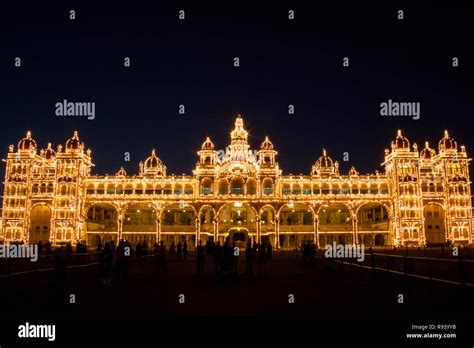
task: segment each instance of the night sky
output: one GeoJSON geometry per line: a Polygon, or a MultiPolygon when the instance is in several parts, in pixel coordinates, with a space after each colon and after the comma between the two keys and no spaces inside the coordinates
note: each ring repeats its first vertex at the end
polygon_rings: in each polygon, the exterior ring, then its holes
{"type": "Polygon", "coordinates": [[[197,160],[197,151],[208,135],[220,150],[228,145],[236,114],[243,114],[252,149],[258,149],[265,136],[269,136],[279,153],[277,159],[285,174],[308,174],[325,146],[332,158],[340,162],[342,175],[353,165],[363,173],[381,170],[384,149],[389,147],[399,127],[421,150],[426,139],[435,148],[445,129],[472,154],[474,146],[470,124],[473,116],[474,10],[455,2],[384,2],[376,5],[336,2],[332,5],[312,4],[308,1],[297,2],[241,1],[213,3],[197,2],[136,2],[101,4],[93,2],[73,2],[50,4],[42,1],[35,4],[13,1],[0,4],[0,148],[2,159],[6,156],[9,144],[17,144],[29,129],[40,148],[45,148],[48,141],[64,144],[76,128],[87,147],[91,147],[95,174],[113,174],[123,165],[130,175],[138,172],[138,163],[146,158],[154,147],[168,169],[168,174],[190,174],[197,160]],[[96,115],[94,121],[83,117],[60,117],[55,115],[55,103],[63,101],[96,102],[96,115]],[[421,118],[380,116],[380,103],[388,100],[421,103],[421,118]],[[288,104],[295,105],[295,115],[288,115],[288,104]],[[342,162],[343,151],[350,154],[350,162],[342,162]],[[76,10],[76,20],[69,20],[69,10],[76,10]],[[124,67],[124,57],[131,57],[131,67],[124,67]],[[343,57],[350,57],[350,67],[343,67],[343,57]],[[452,67],[452,57],[459,57],[459,67],[452,67]],[[124,152],[131,152],[131,162],[124,162],[124,152]],[[178,113],[179,104],[185,104],[185,116],[178,113]],[[295,20],[288,20],[289,9],[295,10],[295,20]],[[185,9],[185,20],[178,20],[178,12],[185,9]],[[240,57],[240,67],[234,67],[233,57],[240,57]],[[398,20],[396,12],[404,10],[404,20],[398,20]],[[15,67],[15,57],[20,57],[22,66],[15,67]]]}

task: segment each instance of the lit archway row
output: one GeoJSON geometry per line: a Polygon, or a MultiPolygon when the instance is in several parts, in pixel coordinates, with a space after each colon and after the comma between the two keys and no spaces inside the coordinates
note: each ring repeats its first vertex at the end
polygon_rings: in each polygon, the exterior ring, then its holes
{"type": "Polygon", "coordinates": [[[363,244],[368,247],[375,246],[383,246],[391,243],[390,226],[390,217],[391,217],[389,209],[385,204],[377,202],[369,202],[363,204],[356,209],[356,224],[357,244],[363,244]]]}
{"type": "Polygon", "coordinates": [[[228,237],[230,242],[234,241],[240,246],[244,246],[250,237],[255,241],[257,237],[257,211],[253,207],[246,203],[240,202],[234,202],[232,203],[228,203],[219,208],[217,215],[216,227],[217,239],[221,244],[225,242],[228,237]],[[231,240],[236,233],[239,237],[231,240]]]}
{"type": "Polygon", "coordinates": [[[117,244],[119,237],[119,226],[118,217],[119,215],[117,209],[114,205],[107,203],[93,203],[86,208],[86,217],[84,226],[87,244],[93,246],[114,240],[117,244]]]}
{"type": "Polygon", "coordinates": [[[166,205],[162,208],[160,216],[160,227],[159,231],[160,237],[160,241],[163,241],[166,246],[177,245],[179,242],[184,243],[185,240],[188,245],[196,245],[196,236],[198,228],[198,221],[195,208],[193,206],[183,203],[171,203],[173,204],[166,205]]]}
{"type": "Polygon", "coordinates": [[[355,243],[352,209],[346,204],[342,203],[333,203],[329,204],[324,204],[319,207],[317,214],[317,233],[319,246],[323,248],[327,245],[330,245],[334,243],[341,244],[350,244],[355,243]]]}
{"type": "Polygon", "coordinates": [[[293,248],[298,247],[306,243],[316,243],[316,233],[315,214],[310,204],[302,203],[286,203],[278,210],[277,238],[276,243],[281,248],[293,248]]]}
{"type": "Polygon", "coordinates": [[[149,247],[158,241],[158,222],[156,210],[152,203],[133,203],[124,208],[122,219],[122,230],[120,235],[122,239],[129,241],[133,245],[139,242],[141,243],[145,242],[147,247],[149,247]]]}

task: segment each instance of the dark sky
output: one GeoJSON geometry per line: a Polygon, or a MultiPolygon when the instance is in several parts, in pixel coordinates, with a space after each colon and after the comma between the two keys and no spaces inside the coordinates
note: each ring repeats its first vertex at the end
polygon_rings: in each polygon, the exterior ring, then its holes
{"type": "Polygon", "coordinates": [[[197,159],[196,153],[206,136],[210,136],[219,149],[226,148],[236,113],[242,113],[253,150],[258,147],[266,134],[270,137],[279,153],[278,160],[284,173],[307,174],[325,146],[333,159],[341,161],[341,172],[346,174],[352,164],[363,173],[380,170],[384,148],[388,147],[398,128],[402,128],[411,142],[416,141],[421,149],[426,139],[436,146],[445,128],[471,152],[473,148],[471,120],[474,114],[473,97],[473,55],[474,10],[455,2],[391,2],[375,5],[338,1],[331,5],[313,2],[227,1],[221,3],[157,1],[152,5],[130,0],[126,4],[86,2],[72,2],[53,4],[10,1],[0,4],[0,149],[3,159],[11,142],[15,144],[30,129],[41,148],[49,141],[63,144],[76,128],[92,152],[95,174],[113,174],[122,164],[130,174],[138,172],[138,162],[147,157],[154,146],[168,168],[168,173],[191,173],[197,159]],[[389,100],[421,103],[421,119],[415,121],[409,117],[380,117],[380,103],[389,100]],[[96,118],[56,116],[54,104],[64,100],[96,103],[96,118]],[[22,68],[14,67],[14,57],[22,57],[22,68]],[[123,67],[123,57],[131,57],[131,68],[123,67]],[[350,68],[342,67],[342,57],[350,57],[350,68]],[[288,9],[295,9],[295,20],[288,21],[288,9]],[[186,20],[178,20],[179,9],[186,10],[186,20]],[[295,115],[287,114],[288,104],[295,104],[295,115]],[[350,162],[342,163],[342,152],[349,152],[350,162]],[[178,104],[185,104],[186,115],[178,114],[178,104]],[[76,10],[76,20],[69,20],[69,9],[76,10]],[[233,67],[233,57],[240,57],[240,68],[233,67]],[[452,57],[459,57],[459,67],[452,68],[452,57]],[[124,152],[131,152],[131,162],[124,162],[124,152]],[[404,20],[397,20],[398,9],[404,10],[404,20]]]}

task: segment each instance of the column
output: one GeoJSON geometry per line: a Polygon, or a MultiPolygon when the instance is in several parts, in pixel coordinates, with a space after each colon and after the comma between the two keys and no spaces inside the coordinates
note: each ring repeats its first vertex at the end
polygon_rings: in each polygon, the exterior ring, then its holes
{"type": "Polygon", "coordinates": [[[160,218],[156,218],[156,237],[157,243],[159,243],[161,238],[161,220],[160,218]]]}
{"type": "Polygon", "coordinates": [[[195,222],[196,228],[196,232],[195,247],[197,247],[200,239],[200,220],[198,216],[196,216],[195,222]]]}
{"type": "Polygon", "coordinates": [[[318,247],[318,243],[317,226],[317,220],[318,220],[316,216],[313,221],[314,229],[314,235],[313,237],[314,241],[313,241],[316,246],[317,249],[318,247]]]}
{"type": "Polygon", "coordinates": [[[261,220],[259,216],[256,217],[257,229],[257,241],[260,245],[261,241],[261,220]]]}
{"type": "Polygon", "coordinates": [[[217,218],[214,218],[213,222],[214,232],[214,241],[217,242],[218,234],[218,224],[219,222],[217,218]]]}
{"type": "Polygon", "coordinates": [[[279,241],[279,218],[276,217],[275,220],[275,246],[276,248],[280,248],[279,241]]]}
{"type": "Polygon", "coordinates": [[[358,244],[357,226],[357,217],[355,214],[353,217],[353,244],[358,244]]]}

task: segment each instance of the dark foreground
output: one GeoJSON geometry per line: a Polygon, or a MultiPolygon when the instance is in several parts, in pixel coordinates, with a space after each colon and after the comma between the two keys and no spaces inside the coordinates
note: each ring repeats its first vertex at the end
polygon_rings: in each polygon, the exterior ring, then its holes
{"type": "Polygon", "coordinates": [[[236,342],[273,343],[277,342],[380,343],[442,344],[469,343],[474,340],[472,316],[474,305],[473,288],[408,278],[393,274],[357,269],[350,270],[338,265],[331,265],[320,259],[306,266],[291,253],[277,255],[264,266],[254,265],[252,275],[245,273],[245,260],[241,257],[238,267],[238,275],[210,273],[197,276],[194,260],[168,263],[168,274],[157,275],[155,260],[151,258],[131,262],[128,280],[118,283],[116,276],[110,286],[102,285],[99,265],[68,269],[65,282],[57,281],[55,271],[40,272],[35,277],[30,274],[14,277],[9,285],[4,278],[1,283],[2,314],[0,343],[45,343],[44,339],[18,340],[18,325],[26,322],[57,324],[56,343],[204,343],[236,342]],[[408,339],[406,334],[427,332],[413,329],[411,325],[436,325],[435,333],[456,333],[456,338],[430,338],[408,339]],[[440,325],[457,325],[455,330],[443,329],[440,325]],[[399,295],[403,295],[403,303],[399,303],[399,295]]]}

